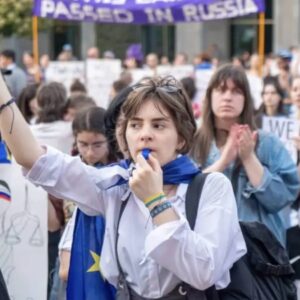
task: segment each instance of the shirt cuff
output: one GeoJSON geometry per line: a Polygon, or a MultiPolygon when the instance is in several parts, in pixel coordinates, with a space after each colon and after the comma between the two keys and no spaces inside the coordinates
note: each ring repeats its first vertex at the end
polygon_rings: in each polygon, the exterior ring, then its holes
{"type": "Polygon", "coordinates": [[[252,194],[259,192],[264,192],[269,184],[271,180],[271,174],[267,168],[263,166],[264,170],[263,175],[261,183],[258,187],[255,187],[248,181],[246,186],[243,192],[243,196],[247,198],[250,198],[252,194]]]}

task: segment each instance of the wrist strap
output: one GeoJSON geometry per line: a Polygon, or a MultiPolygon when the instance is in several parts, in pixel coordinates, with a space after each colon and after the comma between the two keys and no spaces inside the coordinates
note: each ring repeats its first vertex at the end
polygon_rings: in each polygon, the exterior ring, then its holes
{"type": "Polygon", "coordinates": [[[4,109],[8,106],[15,102],[15,99],[13,98],[11,99],[7,102],[6,103],[1,105],[0,108],[0,115],[4,109]]]}
{"type": "Polygon", "coordinates": [[[170,201],[166,201],[164,202],[160,204],[159,204],[153,208],[150,212],[151,217],[153,218],[157,216],[159,214],[167,209],[172,207],[172,205],[170,201]]]}
{"type": "MultiPolygon", "coordinates": [[[[7,107],[8,107],[13,103],[15,102],[15,99],[13,98],[11,99],[7,102],[6,103],[1,105],[0,108],[0,114],[1,114],[3,110],[7,107]]],[[[14,115],[14,111],[12,107],[10,107],[10,108],[12,112],[12,120],[10,129],[9,133],[11,134],[12,132],[14,121],[15,116],[14,115]]]]}

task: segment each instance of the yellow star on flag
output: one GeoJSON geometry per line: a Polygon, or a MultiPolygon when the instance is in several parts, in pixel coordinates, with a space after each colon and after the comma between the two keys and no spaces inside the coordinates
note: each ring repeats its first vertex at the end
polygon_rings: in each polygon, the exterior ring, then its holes
{"type": "Polygon", "coordinates": [[[93,257],[94,263],[87,271],[88,272],[94,272],[98,271],[101,272],[100,269],[100,255],[99,255],[96,253],[92,251],[90,251],[91,256],[93,257]]]}

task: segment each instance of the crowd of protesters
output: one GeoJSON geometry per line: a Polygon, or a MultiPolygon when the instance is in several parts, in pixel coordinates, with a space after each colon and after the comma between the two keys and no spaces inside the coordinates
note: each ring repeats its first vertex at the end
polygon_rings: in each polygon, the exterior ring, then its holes
{"type": "MultiPolygon", "coordinates": [[[[11,118],[5,107],[0,112],[0,128],[2,136],[17,161],[29,171],[28,179],[41,185],[49,192],[48,210],[49,264],[48,299],[65,299],[66,283],[69,277],[70,253],[78,219],[98,214],[114,219],[114,223],[107,219],[107,235],[103,255],[110,258],[108,252],[113,250],[115,236],[116,206],[96,203],[106,196],[112,201],[119,197],[123,199],[127,192],[118,187],[108,190],[100,197],[97,191],[93,191],[97,174],[97,168],[123,159],[133,160],[138,164],[129,182],[130,190],[134,195],[127,204],[127,220],[120,224],[142,238],[136,240],[137,247],[143,248],[146,242],[150,261],[135,251],[133,245],[128,245],[120,232],[119,240],[124,250],[118,250],[117,262],[103,262],[104,271],[110,283],[117,287],[116,273],[123,273],[120,269],[119,260],[125,272],[124,280],[133,297],[158,298],[174,292],[173,288],[184,280],[198,291],[214,285],[219,289],[226,287],[230,281],[228,272],[233,263],[245,253],[246,249],[237,221],[258,221],[266,225],[282,246],[286,247],[291,259],[300,256],[300,223],[293,223],[292,210],[299,211],[300,163],[294,161],[279,138],[262,130],[263,116],[300,119],[300,48],[296,47],[267,56],[262,65],[258,55],[246,52],[233,58],[230,64],[223,64],[218,46],[214,45],[206,52],[190,58],[184,53],[178,53],[172,62],[165,56],[160,57],[154,53],[143,56],[141,45],[135,43],[127,49],[123,63],[124,71],[111,87],[111,102],[107,110],[97,108],[95,99],[90,98],[86,87],[76,79],[68,92],[61,83],[45,81],[45,71],[49,62],[49,56],[43,55],[40,60],[40,65],[35,65],[32,54],[26,51],[23,55],[24,70],[17,66],[14,50],[5,50],[0,53],[0,68],[11,71],[5,77],[6,83],[34,137],[27,132],[21,133],[28,138],[23,153],[18,151],[24,140],[19,134],[8,134],[11,118]],[[209,172],[208,180],[205,184],[194,237],[182,219],[184,215],[180,199],[184,199],[186,191],[182,181],[165,184],[156,180],[162,167],[187,153],[194,164],[202,167],[203,172],[209,172]],[[171,91],[164,80],[145,79],[132,86],[131,69],[144,68],[155,70],[158,65],[185,65],[191,62],[197,71],[210,69],[215,72],[210,80],[204,99],[196,99],[197,91],[193,76],[184,78],[179,82],[171,81],[171,91]],[[54,189],[49,183],[40,181],[32,175],[39,172],[38,168],[57,168],[60,163],[66,171],[54,189]],[[152,196],[159,194],[163,202],[163,212],[156,215],[152,212],[153,226],[147,223],[148,216],[142,208],[132,206],[133,201],[143,200],[147,208],[154,209],[152,196]],[[138,154],[142,149],[134,149],[134,143],[149,147],[154,152],[159,145],[158,157],[150,156],[149,164],[138,154]],[[150,279],[156,275],[161,282],[153,285],[153,290],[146,289],[147,281],[140,278],[146,268],[152,268],[150,279]],[[162,253],[166,253],[169,246],[179,256],[188,251],[191,256],[180,261],[162,253]],[[70,170],[75,167],[79,169],[81,185],[71,187],[69,181],[77,180],[70,170]],[[48,135],[53,136],[47,156],[38,144],[45,144],[48,135]],[[79,156],[81,160],[67,160],[51,147],[74,156],[79,156]],[[202,239],[204,246],[197,252],[197,239],[202,239]],[[222,253],[210,245],[212,241],[222,247],[222,253]],[[77,198],[87,192],[91,192],[85,201],[77,198]],[[137,215],[137,223],[130,224],[129,218],[137,215]],[[158,118],[157,124],[147,123],[149,118],[158,118]],[[138,175],[152,187],[149,191],[138,175]],[[208,222],[211,227],[206,231],[204,222],[208,222]],[[191,267],[194,263],[201,267],[196,270],[191,267]],[[81,162],[96,168],[87,169],[81,162]],[[150,177],[146,181],[143,171],[150,177]],[[42,166],[41,157],[46,161],[42,166]],[[179,239],[182,245],[175,243],[179,239]]],[[[96,59],[100,58],[114,59],[116,55],[110,50],[101,54],[99,48],[91,47],[87,52],[86,58],[96,59]]],[[[76,60],[71,45],[65,44],[57,59],[61,61],[76,60]]],[[[0,105],[5,104],[10,97],[0,83],[0,105]]],[[[300,279],[300,260],[293,260],[293,266],[296,272],[295,283],[300,279]]],[[[16,114],[13,126],[17,132],[22,126],[21,115],[16,114]]],[[[300,136],[294,135],[295,146],[300,154],[300,136]]],[[[88,222],[100,222],[92,217],[88,222]]],[[[112,176],[121,175],[111,170],[112,176]]]]}

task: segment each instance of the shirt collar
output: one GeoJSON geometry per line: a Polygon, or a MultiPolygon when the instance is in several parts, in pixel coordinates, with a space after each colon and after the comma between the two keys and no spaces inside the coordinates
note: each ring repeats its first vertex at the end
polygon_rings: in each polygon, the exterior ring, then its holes
{"type": "Polygon", "coordinates": [[[186,183],[183,183],[179,184],[176,192],[176,196],[174,197],[176,197],[175,201],[179,201],[184,202],[186,197],[187,187],[188,189],[188,184],[186,183]]]}

